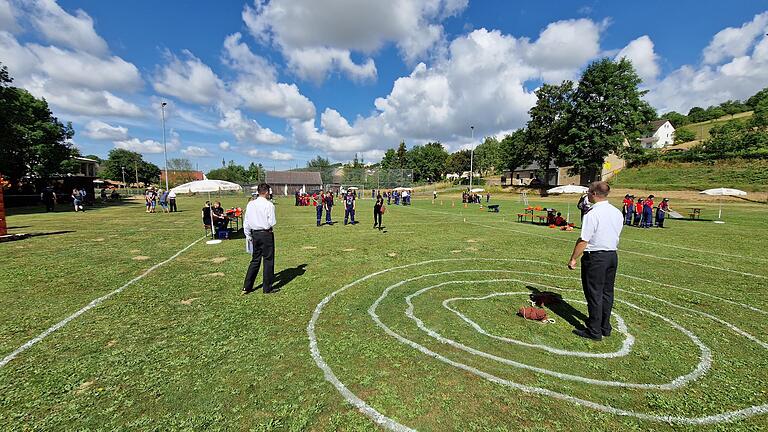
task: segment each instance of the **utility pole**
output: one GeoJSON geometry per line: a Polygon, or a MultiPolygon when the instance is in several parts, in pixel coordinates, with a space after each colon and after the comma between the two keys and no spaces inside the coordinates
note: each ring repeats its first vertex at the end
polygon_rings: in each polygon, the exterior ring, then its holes
{"type": "Polygon", "coordinates": [[[470,126],[471,130],[471,156],[470,175],[469,173],[470,179],[470,193],[472,188],[473,182],[473,163],[474,141],[474,125],[470,126]]]}
{"type": "Polygon", "coordinates": [[[162,127],[162,132],[164,152],[165,166],[165,176],[166,190],[170,189],[169,188],[169,179],[168,164],[167,151],[166,142],[165,125],[164,108],[167,104],[166,102],[162,102],[161,105],[162,127]]]}
{"type": "Polygon", "coordinates": [[[122,173],[123,188],[126,188],[125,172],[125,167],[121,165],[122,173]]]}
{"type": "Polygon", "coordinates": [[[139,187],[139,183],[137,167],[137,163],[138,162],[134,161],[135,175],[136,184],[137,188],[139,187]]]}

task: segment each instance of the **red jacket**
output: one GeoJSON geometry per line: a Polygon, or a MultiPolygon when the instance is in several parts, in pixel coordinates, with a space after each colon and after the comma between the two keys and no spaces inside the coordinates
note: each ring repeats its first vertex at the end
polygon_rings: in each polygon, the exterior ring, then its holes
{"type": "Polygon", "coordinates": [[[635,204],[635,213],[642,213],[643,211],[643,203],[641,202],[639,202],[635,204]]]}
{"type": "Polygon", "coordinates": [[[654,204],[654,201],[650,199],[648,199],[644,201],[644,206],[646,207],[653,208],[654,204]]]}

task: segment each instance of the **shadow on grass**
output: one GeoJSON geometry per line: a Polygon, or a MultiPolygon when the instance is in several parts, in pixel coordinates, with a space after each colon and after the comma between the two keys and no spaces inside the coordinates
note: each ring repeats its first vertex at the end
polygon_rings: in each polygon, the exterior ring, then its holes
{"type": "MultiPolygon", "coordinates": [[[[73,207],[71,205],[62,203],[56,206],[55,210],[51,212],[46,212],[45,205],[33,206],[6,207],[6,213],[8,216],[39,214],[52,213],[50,214],[61,213],[74,213],[73,207]]],[[[105,204],[101,203],[84,207],[86,211],[97,211],[111,207],[122,206],[145,207],[143,202],[123,200],[124,201],[119,201],[109,202],[105,204]]]]}
{"type": "Polygon", "coordinates": [[[538,304],[542,304],[551,311],[570,324],[576,329],[581,330],[585,329],[584,323],[589,318],[565,301],[560,294],[547,291],[542,291],[532,286],[525,287],[531,291],[530,299],[538,304]]]}
{"type": "Polygon", "coordinates": [[[55,235],[57,235],[71,233],[77,232],[73,230],[62,230],[60,231],[45,232],[31,233],[30,232],[29,237],[37,237],[55,235]]]}
{"type": "MultiPolygon", "coordinates": [[[[302,264],[296,267],[285,269],[277,273],[274,278],[272,288],[273,290],[282,289],[296,278],[305,274],[307,264],[302,264]]],[[[261,284],[254,289],[257,290],[263,288],[263,284],[261,284]]]]}

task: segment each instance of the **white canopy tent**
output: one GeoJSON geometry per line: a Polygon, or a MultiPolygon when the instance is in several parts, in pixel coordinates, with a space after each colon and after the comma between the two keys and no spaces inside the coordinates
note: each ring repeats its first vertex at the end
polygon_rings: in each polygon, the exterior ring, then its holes
{"type": "MultiPolygon", "coordinates": [[[[741,190],[729,188],[722,188],[717,188],[709,189],[699,192],[702,194],[713,196],[746,196],[747,192],[741,190]]],[[[714,223],[724,223],[721,218],[722,214],[722,203],[720,200],[720,203],[718,215],[718,220],[714,223]]]]}
{"type": "MultiPolygon", "coordinates": [[[[210,196],[211,192],[233,191],[242,191],[242,187],[238,184],[221,180],[210,180],[204,177],[204,179],[183,184],[171,189],[171,192],[178,194],[201,193],[208,193],[208,200],[210,203],[210,196]]],[[[216,244],[221,242],[221,240],[213,239],[206,242],[209,244],[216,244]]],[[[211,219],[211,231],[212,237],[216,236],[213,230],[213,222],[211,219]]]]}
{"type": "Polygon", "coordinates": [[[474,188],[470,190],[470,192],[475,193],[483,192],[485,190],[482,188],[474,188]]]}
{"type": "MultiPolygon", "coordinates": [[[[563,185],[565,186],[560,186],[547,190],[547,193],[552,194],[577,194],[582,195],[588,192],[588,188],[584,186],[574,185],[563,185]]],[[[566,220],[568,222],[570,222],[570,200],[568,203],[568,208],[566,220]]]]}

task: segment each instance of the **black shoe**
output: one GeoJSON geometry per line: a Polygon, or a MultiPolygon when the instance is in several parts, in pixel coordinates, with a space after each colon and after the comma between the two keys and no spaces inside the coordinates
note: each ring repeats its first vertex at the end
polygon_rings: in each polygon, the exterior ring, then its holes
{"type": "Polygon", "coordinates": [[[602,338],[602,336],[594,336],[587,331],[585,330],[581,330],[577,329],[572,331],[577,336],[597,341],[600,341],[602,338]]]}
{"type": "Polygon", "coordinates": [[[610,337],[611,335],[611,331],[603,331],[602,334],[603,337],[610,337]]]}
{"type": "Polygon", "coordinates": [[[264,290],[264,294],[272,294],[280,292],[280,289],[278,288],[274,289],[268,290],[264,290]]]}

